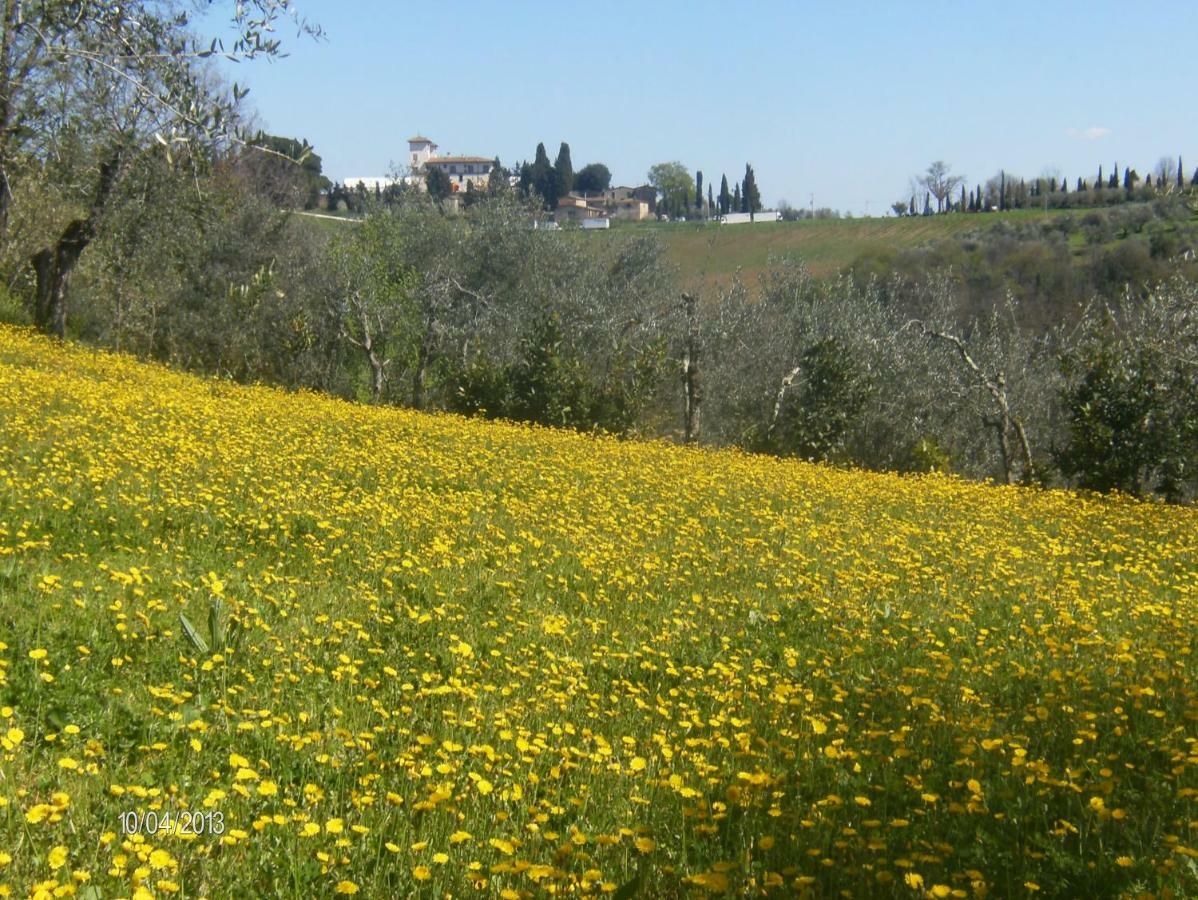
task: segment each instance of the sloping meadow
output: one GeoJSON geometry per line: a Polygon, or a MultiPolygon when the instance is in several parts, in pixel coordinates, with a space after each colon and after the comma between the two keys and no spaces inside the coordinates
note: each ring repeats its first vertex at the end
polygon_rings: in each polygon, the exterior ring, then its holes
{"type": "Polygon", "coordinates": [[[1127,500],[979,485],[943,477],[898,477],[365,406],[193,377],[0,327],[0,895],[74,890],[81,896],[524,895],[610,893],[664,897],[718,892],[917,897],[1187,895],[1198,893],[1198,512],[1127,500]]]}

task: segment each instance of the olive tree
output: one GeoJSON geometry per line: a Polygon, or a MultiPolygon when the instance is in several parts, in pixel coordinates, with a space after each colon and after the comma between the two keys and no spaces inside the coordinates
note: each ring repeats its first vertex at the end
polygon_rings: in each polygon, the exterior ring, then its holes
{"type": "Polygon", "coordinates": [[[245,139],[237,131],[237,103],[246,93],[234,85],[231,94],[219,87],[204,61],[219,54],[237,60],[278,54],[282,46],[271,34],[279,19],[291,19],[310,34],[319,31],[296,16],[289,0],[247,0],[235,4],[230,19],[238,35],[227,48],[218,40],[201,43],[181,5],[165,0],[91,0],[87,2],[6,0],[0,17],[0,241],[9,241],[13,202],[22,195],[21,181],[50,179],[59,191],[61,216],[28,252],[34,273],[33,318],[38,326],[62,337],[66,327],[69,281],[83,253],[105,230],[111,203],[124,180],[147,154],[184,155],[199,163],[202,145],[245,139]]]}

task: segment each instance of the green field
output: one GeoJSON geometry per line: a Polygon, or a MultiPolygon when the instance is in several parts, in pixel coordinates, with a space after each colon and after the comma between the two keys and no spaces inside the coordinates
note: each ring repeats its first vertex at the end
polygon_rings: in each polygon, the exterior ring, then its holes
{"type": "Polygon", "coordinates": [[[704,223],[658,223],[616,228],[612,234],[629,234],[632,228],[654,230],[667,246],[667,258],[679,268],[682,285],[707,287],[728,284],[738,271],[742,280],[752,284],[765,269],[771,256],[799,256],[816,275],[829,275],[846,266],[867,251],[910,249],[989,227],[1000,221],[1014,223],[1037,220],[1058,214],[1054,211],[1022,210],[991,216],[956,214],[909,218],[832,219],[722,226],[704,223]]]}

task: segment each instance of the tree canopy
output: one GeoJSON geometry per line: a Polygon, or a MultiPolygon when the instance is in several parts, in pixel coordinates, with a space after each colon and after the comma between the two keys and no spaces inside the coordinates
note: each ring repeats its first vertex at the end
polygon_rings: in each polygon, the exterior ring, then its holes
{"type": "Polygon", "coordinates": [[[693,188],[693,183],[689,172],[681,162],[673,161],[655,164],[648,172],[648,181],[662,197],[658,208],[664,208],[670,216],[682,215],[688,206],[693,188]]]}

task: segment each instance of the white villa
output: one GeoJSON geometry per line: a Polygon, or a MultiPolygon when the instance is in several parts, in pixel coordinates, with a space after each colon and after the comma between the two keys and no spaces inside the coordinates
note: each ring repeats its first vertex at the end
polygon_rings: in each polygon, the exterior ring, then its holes
{"type": "Polygon", "coordinates": [[[438,146],[430,139],[421,135],[409,138],[409,164],[414,176],[422,169],[437,168],[449,176],[452,189],[455,193],[466,189],[466,185],[472,183],[476,189],[485,188],[491,172],[494,167],[494,159],[478,156],[466,156],[440,155],[438,146]]]}
{"type": "Polygon", "coordinates": [[[369,190],[381,189],[398,182],[424,187],[425,181],[425,169],[437,168],[449,176],[452,193],[465,192],[467,185],[472,183],[476,189],[485,189],[495,162],[493,158],[477,156],[465,156],[441,155],[437,144],[424,135],[416,135],[408,139],[409,150],[406,162],[407,174],[397,179],[378,176],[347,178],[343,181],[351,189],[361,182],[369,190]]]}

